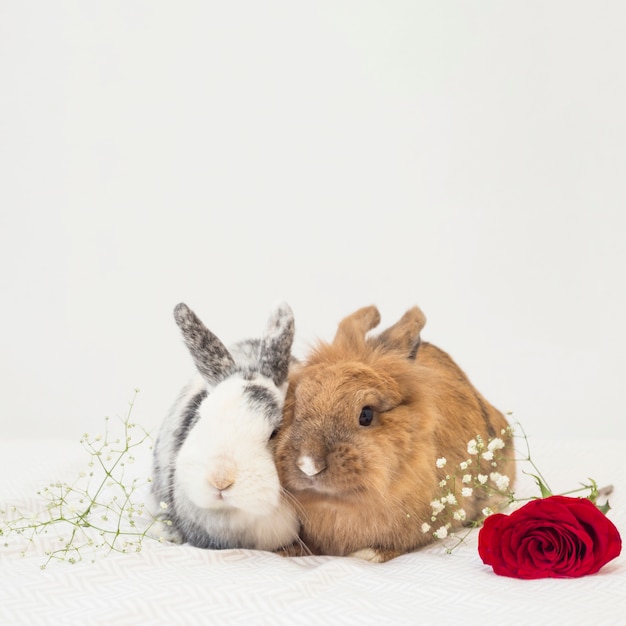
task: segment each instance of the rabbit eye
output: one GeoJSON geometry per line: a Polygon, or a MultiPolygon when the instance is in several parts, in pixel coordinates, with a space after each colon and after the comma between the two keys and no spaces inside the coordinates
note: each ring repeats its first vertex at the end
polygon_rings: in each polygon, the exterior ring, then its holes
{"type": "Polygon", "coordinates": [[[279,429],[277,428],[275,429],[274,429],[270,435],[270,440],[275,438],[279,431],[279,429]]]}
{"type": "Polygon", "coordinates": [[[373,408],[369,406],[364,406],[361,410],[359,417],[359,424],[362,426],[367,426],[371,425],[374,416],[374,412],[373,408]]]}

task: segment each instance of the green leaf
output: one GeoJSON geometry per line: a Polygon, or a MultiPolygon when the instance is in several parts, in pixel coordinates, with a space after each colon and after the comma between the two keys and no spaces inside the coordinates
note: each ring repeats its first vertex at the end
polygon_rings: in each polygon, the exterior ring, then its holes
{"type": "Polygon", "coordinates": [[[542,498],[546,498],[552,496],[553,494],[547,486],[541,479],[540,477],[534,474],[528,474],[534,478],[540,490],[542,498]]]}
{"type": "Polygon", "coordinates": [[[600,505],[596,504],[597,508],[604,514],[606,515],[611,508],[609,504],[608,499],[604,504],[600,505]]]}

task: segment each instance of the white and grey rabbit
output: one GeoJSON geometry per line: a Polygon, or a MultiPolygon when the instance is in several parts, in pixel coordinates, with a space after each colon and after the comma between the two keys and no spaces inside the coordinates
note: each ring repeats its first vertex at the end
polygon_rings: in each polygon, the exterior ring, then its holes
{"type": "Polygon", "coordinates": [[[162,534],[170,540],[210,549],[241,548],[272,550],[293,543],[298,533],[298,520],[280,485],[274,461],[273,437],[281,423],[294,335],[294,317],[289,305],[282,303],[273,308],[262,338],[241,341],[228,349],[183,302],[174,308],[174,316],[199,372],[182,391],[160,429],[154,449],[152,493],[169,525],[162,534]]]}

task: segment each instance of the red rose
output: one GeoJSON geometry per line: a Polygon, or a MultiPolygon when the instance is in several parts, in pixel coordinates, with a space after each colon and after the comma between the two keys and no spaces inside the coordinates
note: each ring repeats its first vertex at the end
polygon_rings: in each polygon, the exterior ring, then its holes
{"type": "Polygon", "coordinates": [[[584,498],[551,496],[541,499],[533,500],[509,515],[495,514],[486,518],[478,536],[478,552],[484,563],[491,566],[496,574],[525,579],[578,577],[596,572],[604,565],[621,553],[621,538],[615,525],[591,502],[584,498]]]}

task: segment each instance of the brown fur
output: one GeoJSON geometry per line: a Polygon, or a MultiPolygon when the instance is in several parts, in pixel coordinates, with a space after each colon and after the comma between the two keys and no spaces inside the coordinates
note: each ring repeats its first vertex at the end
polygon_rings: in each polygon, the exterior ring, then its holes
{"type": "MultiPolygon", "coordinates": [[[[421,341],[419,335],[426,319],[418,307],[411,308],[397,323],[374,338],[364,336],[381,321],[378,310],[374,306],[362,308],[340,322],[333,344],[320,343],[290,378],[282,428],[276,440],[276,459],[281,481],[300,506],[302,544],[287,553],[299,554],[307,550],[317,554],[348,555],[365,549],[373,560],[382,561],[423,546],[434,539],[431,533],[422,533],[420,527],[432,517],[430,502],[443,494],[438,484],[447,471],[436,469],[436,458],[446,457],[448,469],[468,459],[467,443],[479,434],[486,442],[495,435],[510,443],[500,432],[508,426],[505,418],[478,393],[460,369],[444,351],[421,341]],[[358,417],[364,405],[374,408],[374,420],[370,426],[360,426],[358,417]],[[319,472],[311,477],[297,466],[302,455],[308,456],[319,472]]],[[[477,517],[489,501],[477,499],[463,503],[469,519],[477,517]]],[[[497,470],[513,479],[514,469],[512,461],[508,467],[500,464],[497,470]]],[[[486,462],[483,473],[492,471],[486,462]]]]}

